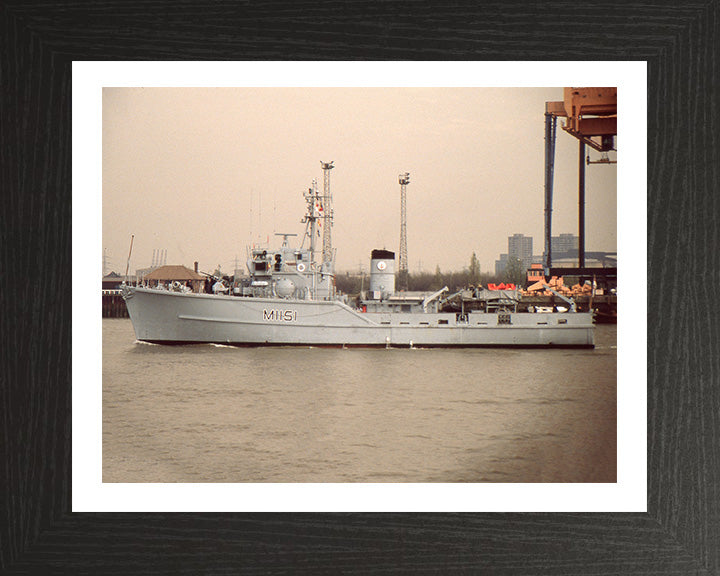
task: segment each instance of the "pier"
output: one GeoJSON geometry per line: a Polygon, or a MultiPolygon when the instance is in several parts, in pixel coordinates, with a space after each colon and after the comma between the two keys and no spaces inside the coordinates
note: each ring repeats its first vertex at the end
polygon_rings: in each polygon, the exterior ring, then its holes
{"type": "Polygon", "coordinates": [[[129,318],[125,302],[120,293],[114,290],[104,290],[102,294],[102,318],[129,318]]]}

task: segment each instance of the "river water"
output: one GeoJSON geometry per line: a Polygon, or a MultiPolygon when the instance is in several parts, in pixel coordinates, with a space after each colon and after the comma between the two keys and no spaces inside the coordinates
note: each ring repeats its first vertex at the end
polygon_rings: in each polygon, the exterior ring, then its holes
{"type": "Polygon", "coordinates": [[[616,482],[616,326],[597,325],[595,350],[237,348],[212,345],[169,347],[136,342],[129,319],[102,319],[103,413],[103,482],[512,482],[616,482]]]}

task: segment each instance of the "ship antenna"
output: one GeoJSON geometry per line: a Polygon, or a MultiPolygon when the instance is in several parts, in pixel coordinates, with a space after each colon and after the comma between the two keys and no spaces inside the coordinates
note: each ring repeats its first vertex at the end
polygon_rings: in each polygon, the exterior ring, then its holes
{"type": "Polygon", "coordinates": [[[314,265],[315,261],[316,242],[315,235],[317,232],[317,222],[320,212],[320,205],[318,188],[317,184],[317,180],[313,179],[312,184],[312,188],[310,191],[310,198],[308,218],[310,225],[310,243],[311,261],[314,265]]]}
{"type": "Polygon", "coordinates": [[[126,266],[125,277],[124,281],[127,282],[128,274],[129,270],[129,266],[132,250],[134,238],[134,234],[132,235],[131,236],[131,241],[130,246],[129,253],[126,266]]]}

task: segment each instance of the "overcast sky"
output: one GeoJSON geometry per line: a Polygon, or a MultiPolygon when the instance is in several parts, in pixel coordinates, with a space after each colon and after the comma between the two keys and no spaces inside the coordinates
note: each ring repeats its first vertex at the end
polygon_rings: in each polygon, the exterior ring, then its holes
{"type": "MultiPolygon", "coordinates": [[[[316,178],[322,191],[321,161],[334,161],[331,180],[335,217],[333,236],[337,271],[368,269],[370,253],[375,247],[399,251],[400,221],[399,173],[410,172],[407,206],[408,259],[410,272],[463,269],[475,251],[483,271],[494,271],[494,261],[507,250],[507,236],[518,233],[532,236],[535,255],[543,252],[544,166],[544,102],[563,99],[562,88],[514,89],[476,88],[107,88],[103,89],[103,245],[108,271],[124,273],[131,235],[135,235],[130,271],[151,265],[154,250],[167,250],[167,263],[191,266],[198,260],[200,270],[232,272],[236,256],[244,268],[247,245],[259,242],[277,246],[276,232],[303,234],[304,192],[316,178]]],[[[589,165],[586,174],[586,250],[616,251],[616,165],[589,165]]],[[[558,127],[552,235],[578,232],[578,142],[558,127]]]]}

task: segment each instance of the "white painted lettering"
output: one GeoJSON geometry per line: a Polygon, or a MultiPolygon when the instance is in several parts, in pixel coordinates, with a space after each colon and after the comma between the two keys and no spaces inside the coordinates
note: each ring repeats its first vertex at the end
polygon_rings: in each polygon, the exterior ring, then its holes
{"type": "Polygon", "coordinates": [[[297,321],[297,311],[291,310],[271,310],[263,309],[263,320],[267,322],[269,321],[292,322],[297,321]]]}

